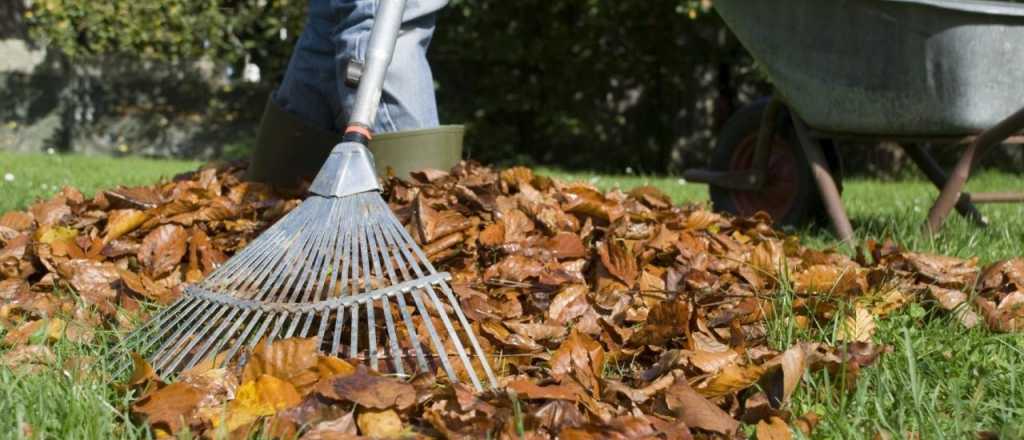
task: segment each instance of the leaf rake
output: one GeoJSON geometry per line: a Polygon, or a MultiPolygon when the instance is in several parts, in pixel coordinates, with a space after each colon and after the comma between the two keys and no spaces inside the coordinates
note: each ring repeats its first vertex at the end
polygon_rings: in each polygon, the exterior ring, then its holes
{"type": "Polygon", "coordinates": [[[188,369],[204,361],[220,366],[242,357],[258,344],[291,337],[316,337],[322,352],[368,363],[371,368],[403,376],[442,368],[453,383],[466,376],[478,390],[497,384],[485,354],[452,291],[447,273],[437,272],[382,198],[371,155],[366,147],[379,102],[385,73],[392,57],[406,0],[383,0],[379,6],[350,122],[343,141],[333,149],[310,187],[310,197],[196,285],[187,286],[182,297],[134,331],[123,343],[147,356],[156,371],[167,374],[188,369]]]}

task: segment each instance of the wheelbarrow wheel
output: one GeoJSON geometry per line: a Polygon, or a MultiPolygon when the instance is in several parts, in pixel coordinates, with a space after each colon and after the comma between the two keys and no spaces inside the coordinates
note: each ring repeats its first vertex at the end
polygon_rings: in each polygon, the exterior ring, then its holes
{"type": "MultiPolygon", "coordinates": [[[[820,221],[827,221],[827,216],[807,160],[798,142],[788,111],[782,109],[777,117],[764,188],[758,191],[742,191],[711,185],[709,191],[715,209],[740,216],[750,216],[761,210],[768,213],[777,225],[797,227],[820,221]]],[[[721,131],[715,149],[712,154],[711,167],[717,171],[746,171],[753,168],[756,145],[762,115],[769,101],[763,100],[746,106],[732,116],[721,131]]],[[[832,171],[832,175],[841,191],[841,167],[837,147],[830,141],[823,141],[822,145],[832,171]]]]}

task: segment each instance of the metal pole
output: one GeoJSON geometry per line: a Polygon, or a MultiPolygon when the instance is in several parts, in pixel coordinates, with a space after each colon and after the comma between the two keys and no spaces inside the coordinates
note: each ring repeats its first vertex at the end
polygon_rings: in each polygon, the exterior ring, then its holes
{"type": "Polygon", "coordinates": [[[348,125],[359,125],[369,129],[373,127],[387,70],[391,62],[401,25],[406,0],[380,0],[380,4],[375,16],[370,38],[365,56],[365,63],[350,119],[348,125]]]}
{"type": "Polygon", "coordinates": [[[820,194],[833,225],[835,232],[840,240],[846,242],[853,242],[854,238],[852,226],[845,211],[838,189],[833,179],[826,159],[820,145],[816,140],[812,140],[805,124],[795,113],[791,111],[791,118],[798,136],[800,145],[808,161],[817,184],[820,194]]]}
{"type": "MultiPolygon", "coordinates": [[[[910,157],[925,175],[937,188],[941,190],[947,181],[948,177],[945,172],[938,164],[930,153],[923,147],[919,144],[914,143],[910,144],[905,144],[903,147],[910,157]]],[[[987,222],[972,202],[973,198],[967,193],[961,195],[957,201],[955,206],[958,212],[964,217],[970,220],[980,226],[987,226],[987,222]]]]}
{"type": "Polygon", "coordinates": [[[992,128],[982,133],[974,142],[969,145],[954,168],[935,202],[929,212],[925,230],[931,234],[937,233],[941,228],[943,223],[958,200],[974,165],[975,158],[983,155],[990,147],[1019,132],[1024,126],[1024,107],[992,128]]]}

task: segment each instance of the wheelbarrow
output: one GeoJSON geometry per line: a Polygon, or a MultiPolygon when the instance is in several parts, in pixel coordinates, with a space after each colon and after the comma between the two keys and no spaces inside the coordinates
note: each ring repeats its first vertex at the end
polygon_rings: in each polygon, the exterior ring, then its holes
{"type": "Polygon", "coordinates": [[[963,193],[963,189],[975,162],[994,145],[1024,143],[1019,133],[1024,125],[1024,5],[1002,2],[959,0],[715,0],[715,8],[740,41],[747,48],[774,86],[775,96],[740,109],[724,126],[712,156],[711,169],[688,169],[683,176],[689,180],[708,184],[715,208],[746,216],[762,210],[784,225],[804,222],[818,213],[827,213],[840,240],[852,240],[854,234],[840,197],[842,175],[837,146],[847,140],[898,142],[930,181],[942,190],[929,212],[925,230],[936,234],[952,209],[979,224],[986,222],[973,204],[1024,202],[1024,193],[963,193]],[[926,146],[934,144],[967,145],[954,168],[948,175],[937,163],[926,146]]]}

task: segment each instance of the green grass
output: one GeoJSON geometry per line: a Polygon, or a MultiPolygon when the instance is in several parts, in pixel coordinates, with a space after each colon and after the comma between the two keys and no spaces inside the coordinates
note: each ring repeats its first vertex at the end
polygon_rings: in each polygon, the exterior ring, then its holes
{"type": "Polygon", "coordinates": [[[0,152],[0,212],[23,208],[37,199],[50,197],[66,186],[74,186],[90,197],[97,189],[105,189],[119,185],[133,185],[148,184],[163,178],[170,178],[179,173],[197,168],[201,163],[192,161],[156,160],[137,158],[115,158],[104,156],[25,154],[0,152]],[[6,179],[9,174],[14,180],[6,179]]]}
{"type": "Polygon", "coordinates": [[[112,357],[107,356],[112,344],[99,342],[88,345],[59,341],[53,347],[56,359],[55,366],[32,373],[19,372],[0,367],[0,425],[0,438],[100,439],[105,438],[148,438],[148,428],[130,423],[129,412],[132,395],[117,389],[111,384],[125,381],[124,377],[111,378],[111,371],[125,372],[112,364],[112,357]],[[80,371],[72,365],[85,365],[80,371]]]}
{"type": "MultiPolygon", "coordinates": [[[[870,438],[883,430],[899,440],[907,432],[918,432],[921,439],[946,438],[974,438],[978,431],[995,431],[1005,439],[1024,438],[1024,335],[1001,335],[978,329],[966,330],[950,319],[915,304],[879,322],[875,340],[893,346],[893,351],[862,372],[854,390],[848,393],[836,391],[834,380],[823,373],[812,374],[798,390],[790,409],[797,415],[812,409],[823,417],[814,438],[870,438]]],[[[845,183],[844,201],[860,238],[893,238],[910,249],[961,256],[977,256],[985,263],[1024,254],[1024,205],[989,205],[980,208],[993,224],[980,230],[954,215],[941,235],[933,240],[917,232],[937,191],[924,181],[886,182],[854,179],[845,183]]],[[[92,374],[76,379],[57,368],[33,375],[19,375],[0,368],[0,438],[18,438],[21,431],[15,427],[31,426],[36,436],[50,438],[146,438],[148,433],[124,422],[130,398],[110,385],[113,381],[102,374],[112,368],[99,363],[92,374]]],[[[24,207],[35,199],[53,194],[63,185],[74,185],[87,193],[111,186],[152,182],[198,166],[193,162],[72,156],[21,155],[0,152],[0,175],[9,172],[16,176],[13,182],[0,181],[0,212],[24,207]]],[[[599,175],[542,170],[544,174],[592,183],[604,189],[652,185],[660,188],[679,202],[706,202],[707,188],[672,178],[599,175]]],[[[808,333],[779,321],[770,323],[770,338],[779,348],[807,338],[829,342],[829,332],[808,333]]],[[[1024,188],[1022,176],[988,172],[971,181],[969,191],[991,191],[1024,188]]],[[[61,343],[55,348],[60,359],[84,355],[103,359],[105,346],[80,346],[61,343]]],[[[826,229],[796,231],[810,247],[832,247],[837,243],[826,229]]],[[[780,292],[779,301],[785,303],[789,293],[780,292]]]]}

